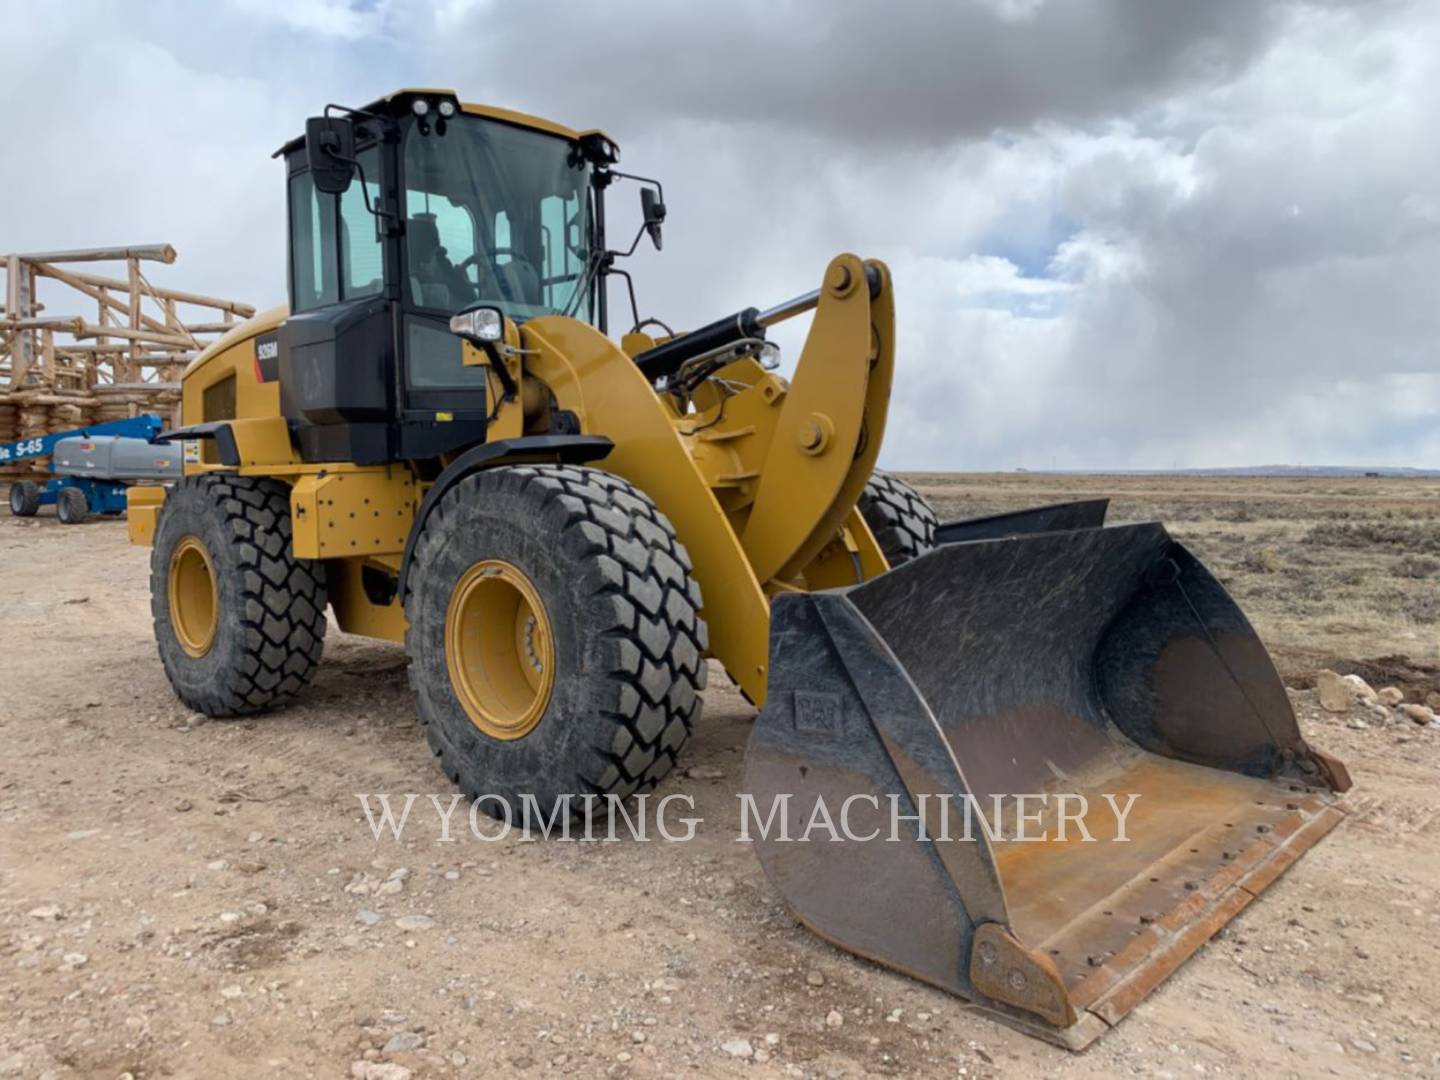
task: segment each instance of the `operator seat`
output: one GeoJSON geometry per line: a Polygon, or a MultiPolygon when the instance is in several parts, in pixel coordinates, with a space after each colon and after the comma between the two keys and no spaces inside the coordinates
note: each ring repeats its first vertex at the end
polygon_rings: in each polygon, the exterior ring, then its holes
{"type": "Polygon", "coordinates": [[[541,301],[541,282],[538,272],[526,258],[512,256],[506,263],[500,263],[497,259],[491,262],[502,295],[508,300],[529,305],[538,305],[541,301]]]}
{"type": "Polygon", "coordinates": [[[451,263],[446,250],[441,244],[435,216],[427,212],[410,216],[407,228],[412,293],[421,306],[455,311],[474,301],[474,291],[464,273],[451,263]]]}

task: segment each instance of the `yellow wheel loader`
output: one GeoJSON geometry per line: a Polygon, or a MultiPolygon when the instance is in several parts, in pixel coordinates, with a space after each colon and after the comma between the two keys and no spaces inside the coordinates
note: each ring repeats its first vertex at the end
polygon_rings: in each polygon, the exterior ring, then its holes
{"type": "Polygon", "coordinates": [[[342,630],[403,643],[425,736],[450,780],[479,801],[629,795],[651,789],[669,772],[700,714],[708,657],[719,662],[757,708],[743,792],[764,871],[801,921],[844,948],[946,989],[1039,1036],[1079,1048],[1115,1022],[1343,816],[1344,767],[1305,743],[1268,654],[1224,588],[1157,523],[1104,527],[1104,502],[1077,503],[942,525],[912,488],[876,470],[895,366],[892,281],[884,264],[844,253],[830,261],[814,290],[767,309],[750,308],[684,334],[633,315],[618,343],[607,336],[607,286],[647,232],[658,248],[665,211],[660,184],[621,172],[608,135],[458,100],[451,91],[405,90],[360,109],[329,108],[280,150],[289,186],[289,304],[240,326],[198,356],[183,374],[183,481],[130,490],[131,539],[152,546],[152,610],[161,660],[181,701],[214,717],[266,710],[298,694],[319,663],[329,610],[342,630]],[[627,252],[607,247],[606,198],[620,181],[639,185],[643,222],[627,252]],[[809,312],[814,319],[790,380],[776,375],[768,328],[809,312]]]}

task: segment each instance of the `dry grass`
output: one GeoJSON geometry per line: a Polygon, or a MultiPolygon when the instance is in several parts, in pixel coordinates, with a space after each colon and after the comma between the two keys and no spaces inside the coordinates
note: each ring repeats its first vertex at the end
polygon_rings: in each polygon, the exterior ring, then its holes
{"type": "Polygon", "coordinates": [[[1160,520],[1226,584],[1266,641],[1288,683],[1308,686],[1317,668],[1328,667],[1407,687],[1413,693],[1440,689],[1440,481],[1432,480],[1357,478],[1292,478],[919,473],[906,476],[928,497],[943,521],[1089,497],[1110,496],[1110,523],[1160,520]]]}

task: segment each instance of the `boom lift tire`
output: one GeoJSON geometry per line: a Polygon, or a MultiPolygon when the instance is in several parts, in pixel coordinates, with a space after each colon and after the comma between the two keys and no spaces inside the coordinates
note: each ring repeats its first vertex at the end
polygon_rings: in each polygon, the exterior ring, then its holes
{"type": "Polygon", "coordinates": [[[62,524],[70,525],[83,523],[88,516],[89,508],[84,492],[74,487],[65,487],[57,494],[57,516],[62,524]]]}
{"type": "Polygon", "coordinates": [[[934,537],[938,519],[926,500],[911,486],[890,473],[876,468],[858,500],[858,507],[892,569],[930,551],[935,547],[934,537]]]}
{"type": "Polygon", "coordinates": [[[22,480],[12,483],[9,494],[9,504],[12,515],[18,517],[30,517],[35,515],[39,506],[40,491],[38,485],[32,480],[22,480]]]}
{"type": "Polygon", "coordinates": [[[689,556],[668,520],[648,497],[615,475],[589,467],[537,464],[495,467],[460,480],[429,513],[416,543],[405,598],[410,679],[428,741],[447,776],[494,817],[520,812],[519,798],[531,794],[547,819],[560,796],[575,795],[569,815],[584,816],[604,805],[583,795],[625,797],[650,790],[670,771],[701,712],[707,636],[689,556]]]}
{"type": "Polygon", "coordinates": [[[323,568],[318,562],[292,557],[289,486],[274,479],[214,473],[187,477],[175,485],[160,510],[151,561],[152,616],[161,659],[177,695],[186,706],[213,718],[253,714],[289,702],[308,683],[323,652],[327,600],[323,568]]]}

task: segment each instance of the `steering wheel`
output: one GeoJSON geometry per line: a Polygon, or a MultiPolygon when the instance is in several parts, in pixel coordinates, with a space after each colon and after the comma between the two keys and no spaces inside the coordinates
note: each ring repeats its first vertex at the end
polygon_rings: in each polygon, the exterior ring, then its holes
{"type": "MultiPolygon", "coordinates": [[[[504,293],[509,292],[508,283],[504,273],[505,267],[495,262],[499,256],[509,255],[515,265],[522,265],[527,268],[538,284],[540,275],[528,257],[521,251],[513,247],[506,246],[491,249],[487,252],[476,252],[461,262],[457,267],[462,273],[471,265],[478,266],[483,258],[490,261],[489,271],[497,287],[504,293]]],[[[526,296],[506,296],[508,300],[526,302],[526,296]]]]}
{"type": "Polygon", "coordinates": [[[527,255],[518,249],[506,246],[491,249],[487,252],[478,252],[464,259],[456,268],[462,271],[473,265],[478,265],[482,257],[487,257],[493,262],[498,256],[508,255],[515,261],[523,264],[538,274],[527,255]]]}

